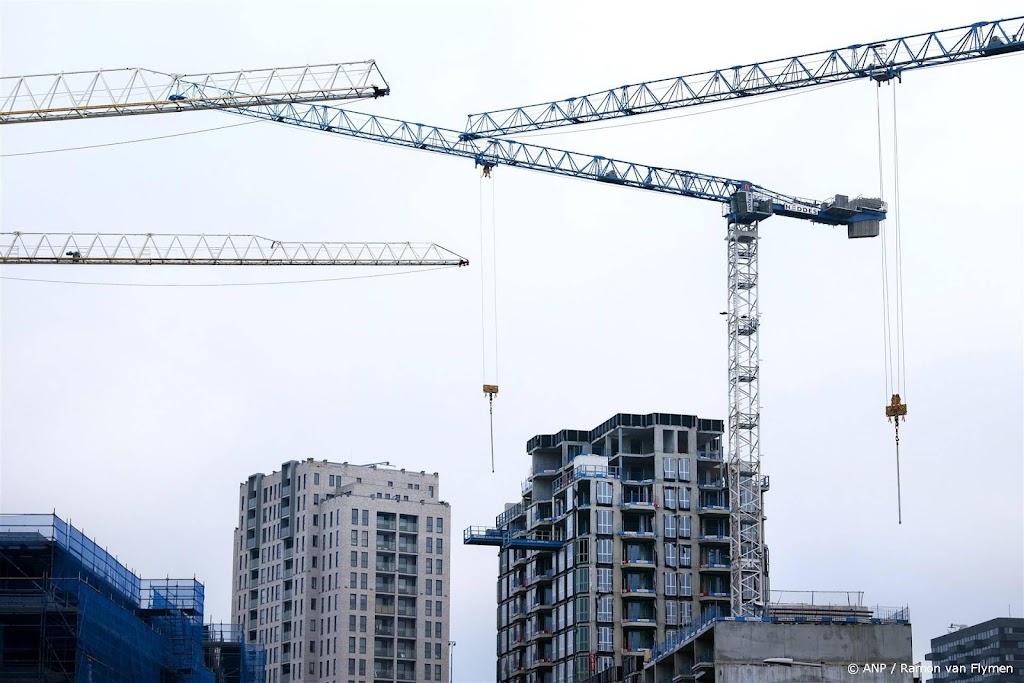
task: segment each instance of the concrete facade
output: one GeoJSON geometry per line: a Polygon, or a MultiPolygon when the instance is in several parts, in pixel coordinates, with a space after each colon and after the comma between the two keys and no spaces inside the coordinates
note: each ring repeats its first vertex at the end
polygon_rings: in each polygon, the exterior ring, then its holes
{"type": "Polygon", "coordinates": [[[652,647],[702,619],[730,613],[729,511],[728,490],[722,452],[723,422],[684,415],[668,414],[635,415],[618,414],[593,430],[564,430],[554,435],[537,435],[526,444],[532,464],[521,501],[508,506],[495,522],[500,531],[566,542],[560,550],[504,549],[499,553],[497,680],[527,683],[560,683],[583,680],[593,673],[622,665],[626,659],[642,662],[652,647]]]}
{"type": "Polygon", "coordinates": [[[267,683],[288,683],[301,680],[346,683],[397,681],[448,681],[451,509],[440,499],[438,474],[310,460],[285,462],[279,472],[252,475],[239,486],[239,523],[234,535],[232,620],[246,631],[247,641],[264,643],[267,651],[267,683]]]}

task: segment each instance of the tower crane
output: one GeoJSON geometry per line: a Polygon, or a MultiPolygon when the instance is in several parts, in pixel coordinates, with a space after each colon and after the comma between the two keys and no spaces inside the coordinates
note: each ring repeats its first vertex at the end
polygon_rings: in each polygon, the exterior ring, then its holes
{"type": "Polygon", "coordinates": [[[270,102],[304,103],[335,100],[355,100],[387,96],[391,91],[373,59],[355,62],[184,75],[139,68],[67,72],[0,78],[0,124],[85,119],[132,115],[194,111],[244,106],[256,106],[270,102]]]}
{"type": "MultiPolygon", "coordinates": [[[[762,486],[758,445],[759,403],[757,378],[759,321],[757,290],[757,247],[760,222],[777,214],[825,225],[846,226],[849,238],[875,237],[886,214],[886,203],[877,199],[838,195],[826,201],[807,199],[771,190],[744,180],[647,165],[496,138],[488,138],[428,125],[353,112],[332,106],[283,103],[253,108],[226,109],[231,112],[299,127],[469,159],[488,172],[499,164],[650,191],[723,203],[727,221],[730,351],[730,393],[734,402],[730,434],[732,499],[739,502],[732,510],[733,529],[730,538],[734,576],[733,614],[756,614],[762,609],[767,592],[763,537],[762,486]]],[[[465,543],[514,547],[551,548],[552,539],[505,535],[499,530],[473,528],[466,531],[465,543]]]]}
{"type": "MultiPolygon", "coordinates": [[[[1024,51],[1024,16],[1017,16],[801,55],[671,78],[634,84],[556,101],[469,115],[464,137],[498,136],[613,119],[868,78],[880,84],[901,78],[904,72],[1024,51]]],[[[729,451],[732,554],[731,597],[733,615],[755,614],[765,594],[751,588],[758,570],[747,570],[745,566],[761,565],[765,551],[750,552],[744,548],[744,526],[755,524],[744,496],[760,496],[740,475],[745,467],[760,473],[756,284],[757,276],[756,256],[747,261],[740,255],[752,245],[756,249],[757,221],[747,223],[741,213],[729,229],[728,328],[729,358],[729,451]],[[734,236],[745,235],[749,241],[736,243],[734,236]],[[756,559],[750,564],[748,554],[756,559]]],[[[900,418],[907,415],[907,407],[896,393],[884,412],[896,422],[897,463],[900,418]]],[[[867,235],[863,230],[851,225],[850,237],[867,235]]],[[[884,213],[885,205],[879,201],[864,206],[878,206],[884,213]]],[[[871,237],[878,234],[877,224],[870,225],[871,237]]],[[[763,537],[748,539],[750,543],[763,544],[763,537]]],[[[763,573],[759,585],[765,585],[768,577],[763,573]]]]}

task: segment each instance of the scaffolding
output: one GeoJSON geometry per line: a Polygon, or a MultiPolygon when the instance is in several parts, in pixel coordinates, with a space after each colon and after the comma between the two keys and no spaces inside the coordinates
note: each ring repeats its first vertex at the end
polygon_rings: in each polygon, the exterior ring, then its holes
{"type": "Polygon", "coordinates": [[[215,683],[263,683],[265,675],[266,655],[264,647],[257,643],[245,643],[242,625],[230,624],[207,624],[204,628],[203,650],[205,667],[214,673],[215,683]]]}
{"type": "Polygon", "coordinates": [[[194,579],[143,581],[84,534],[55,515],[0,515],[0,681],[35,681],[45,683],[84,681],[184,683],[214,683],[213,674],[203,666],[203,586],[194,579]]]}

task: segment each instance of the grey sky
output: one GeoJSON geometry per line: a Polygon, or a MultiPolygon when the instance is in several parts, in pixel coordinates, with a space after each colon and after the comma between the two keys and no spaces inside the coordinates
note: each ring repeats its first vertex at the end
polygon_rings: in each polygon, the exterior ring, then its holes
{"type": "MultiPolygon", "coordinates": [[[[279,239],[433,240],[475,261],[469,269],[314,285],[226,288],[98,288],[2,281],[0,512],[58,511],[146,576],[193,576],[206,583],[208,616],[229,619],[230,546],[240,480],[293,458],[391,462],[439,473],[456,529],[487,522],[519,494],[528,437],[566,427],[588,429],[617,412],[677,412],[719,418],[726,414],[724,226],[718,205],[504,168],[496,169],[501,393],[495,404],[499,472],[490,474],[486,402],[480,390],[479,172],[467,161],[261,123],[223,131],[95,150],[2,159],[0,218],[3,231],[252,232],[279,239]]],[[[903,526],[897,526],[892,428],[884,419],[879,240],[847,241],[844,231],[777,217],[764,224],[761,261],[763,442],[772,588],[865,590],[870,603],[912,607],[916,660],[947,625],[1024,612],[1022,489],[1022,247],[1020,93],[1024,56],[911,73],[898,88],[909,415],[903,435],[903,526]]],[[[461,129],[468,113],[574,95],[612,86],[1019,14],[1018,2],[899,4],[867,0],[854,6],[823,3],[652,3],[599,11],[594,3],[2,3],[0,61],[2,75],[134,65],[183,73],[376,58],[393,96],[351,108],[461,129]]],[[[651,124],[531,137],[533,143],[748,180],[809,198],[877,193],[875,85],[857,82],[785,99],[651,124]]],[[[455,681],[489,681],[494,677],[494,552],[458,545],[452,550],[455,681]]],[[[245,121],[210,112],[4,127],[0,141],[4,154],[155,136],[245,121]]],[[[281,280],[281,270],[6,268],[4,276],[174,283],[281,280]]],[[[358,273],[307,269],[282,271],[289,279],[358,273]]],[[[881,90],[887,120],[893,88],[881,90]]]]}

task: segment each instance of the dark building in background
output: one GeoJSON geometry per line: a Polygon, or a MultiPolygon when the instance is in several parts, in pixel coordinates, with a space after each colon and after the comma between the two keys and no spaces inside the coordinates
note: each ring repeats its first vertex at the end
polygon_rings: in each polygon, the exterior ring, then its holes
{"type": "Polygon", "coordinates": [[[219,677],[204,665],[204,648],[212,654],[242,645],[239,641],[217,642],[224,633],[203,627],[203,585],[194,580],[142,580],[84,534],[55,515],[0,515],[0,681],[39,682],[92,682],[151,681],[155,683],[206,683],[263,680],[258,665],[261,654],[241,646],[239,672],[233,679],[222,670],[219,677]]]}
{"type": "Polygon", "coordinates": [[[972,626],[961,626],[947,634],[931,640],[931,652],[926,655],[932,669],[932,680],[945,683],[986,683],[990,682],[1011,683],[1024,683],[1024,619],[1004,617],[992,619],[972,626]]]}

